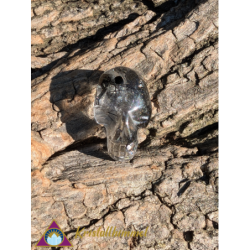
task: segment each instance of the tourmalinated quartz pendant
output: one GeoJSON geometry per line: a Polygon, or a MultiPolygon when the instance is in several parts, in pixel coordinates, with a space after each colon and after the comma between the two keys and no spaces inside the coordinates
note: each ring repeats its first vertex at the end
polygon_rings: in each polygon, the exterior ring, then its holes
{"type": "Polygon", "coordinates": [[[124,67],[117,67],[104,72],[101,76],[97,87],[94,108],[94,113],[96,122],[105,126],[107,138],[107,146],[109,155],[115,160],[123,161],[132,159],[136,152],[138,144],[137,134],[138,128],[146,127],[151,117],[151,104],[149,94],[145,83],[138,73],[131,69],[124,67]]]}

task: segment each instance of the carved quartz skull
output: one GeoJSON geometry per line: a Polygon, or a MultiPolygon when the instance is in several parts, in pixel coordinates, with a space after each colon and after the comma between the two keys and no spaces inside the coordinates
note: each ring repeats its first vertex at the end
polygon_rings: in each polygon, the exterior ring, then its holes
{"type": "Polygon", "coordinates": [[[94,111],[96,122],[105,126],[107,138],[107,146],[109,155],[115,160],[123,161],[124,160],[129,160],[133,158],[137,149],[138,144],[137,135],[138,128],[146,127],[151,117],[151,104],[149,95],[146,84],[138,74],[134,70],[124,67],[117,67],[104,72],[101,76],[97,87],[94,107],[94,111]]]}

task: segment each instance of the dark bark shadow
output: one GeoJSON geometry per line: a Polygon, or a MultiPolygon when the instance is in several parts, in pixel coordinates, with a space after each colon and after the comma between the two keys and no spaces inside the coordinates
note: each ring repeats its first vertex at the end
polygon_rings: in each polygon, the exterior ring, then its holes
{"type": "Polygon", "coordinates": [[[165,9],[165,11],[159,13],[163,14],[160,21],[157,26],[157,30],[161,28],[165,29],[166,31],[171,30],[176,27],[186,18],[188,18],[192,10],[193,10],[201,4],[206,2],[208,0],[177,0],[173,2],[172,1],[163,3],[163,4],[157,7],[160,10],[165,9]]]}
{"type": "MultiPolygon", "coordinates": [[[[163,3],[156,7],[155,7],[153,2],[148,0],[142,0],[143,4],[147,6],[148,10],[152,10],[156,13],[155,17],[148,21],[149,24],[156,20],[162,15],[161,20],[158,24],[155,32],[162,28],[168,31],[179,25],[190,12],[195,8],[202,3],[206,2],[208,0],[170,0],[163,3]]],[[[42,75],[46,73],[54,67],[58,63],[64,62],[62,58],[67,58],[68,54],[80,48],[81,50],[74,55],[83,54],[85,51],[95,47],[98,42],[102,41],[105,36],[110,33],[113,33],[119,30],[127,24],[135,20],[139,15],[138,13],[131,13],[127,18],[99,29],[95,34],[84,38],[79,40],[73,44],[69,44],[58,51],[61,52],[68,52],[66,55],[53,61],[44,67],[35,69],[31,69],[31,81],[42,75]]]]}
{"type": "MultiPolygon", "coordinates": [[[[127,24],[135,20],[139,15],[138,13],[132,13],[125,19],[123,19],[117,22],[104,27],[97,30],[95,34],[84,38],[79,40],[75,43],[73,44],[69,44],[60,49],[58,52],[68,52],[68,53],[61,57],[53,61],[47,65],[41,68],[33,69],[31,69],[31,80],[33,80],[42,75],[46,73],[50,70],[58,63],[60,63],[59,64],[64,62],[63,58],[67,58],[69,54],[76,50],[80,48],[81,49],[78,53],[77,51],[74,56],[81,54],[90,49],[95,47],[97,43],[103,40],[106,35],[112,32],[115,32],[119,30],[127,24]]],[[[46,56],[49,55],[48,53],[46,56]]]]}
{"type": "Polygon", "coordinates": [[[100,76],[104,72],[95,70],[70,70],[72,71],[60,72],[54,77],[52,79],[50,87],[50,101],[53,105],[53,109],[58,112],[58,116],[66,127],[66,131],[75,141],[75,143],[67,148],[75,148],[79,151],[99,158],[112,160],[106,153],[102,152],[87,150],[82,151],[81,147],[95,142],[96,138],[93,138],[93,142],[89,136],[89,134],[94,134],[100,127],[92,116],[90,118],[91,107],[94,103],[94,99],[89,97],[92,96],[92,97],[100,76]],[[74,144],[82,145],[79,147],[74,147],[74,144]]]}

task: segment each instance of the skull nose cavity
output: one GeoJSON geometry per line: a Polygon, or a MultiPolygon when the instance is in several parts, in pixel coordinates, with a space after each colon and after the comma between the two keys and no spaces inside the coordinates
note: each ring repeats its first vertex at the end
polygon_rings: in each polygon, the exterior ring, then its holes
{"type": "Polygon", "coordinates": [[[118,76],[114,78],[116,84],[123,84],[124,82],[122,77],[120,76],[118,76]]]}

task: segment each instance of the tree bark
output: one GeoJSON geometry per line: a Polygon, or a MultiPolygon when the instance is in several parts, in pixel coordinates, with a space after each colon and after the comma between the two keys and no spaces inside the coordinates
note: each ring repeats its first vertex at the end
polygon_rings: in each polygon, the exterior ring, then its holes
{"type": "Polygon", "coordinates": [[[134,1],[130,0],[96,1],[36,1],[32,2],[32,117],[32,249],[54,218],[77,249],[210,249],[218,249],[218,4],[217,0],[179,0],[175,1],[157,0],[134,1]],[[136,70],[144,77],[149,91],[153,110],[151,119],[146,129],[141,129],[138,133],[140,145],[133,161],[123,163],[112,161],[107,154],[105,129],[95,122],[93,115],[93,104],[96,84],[104,71],[117,66],[125,66],[136,70]],[[88,230],[105,229],[113,226],[120,230],[145,230],[148,226],[147,237],[90,237],[74,238],[78,227],[88,230]]]}

